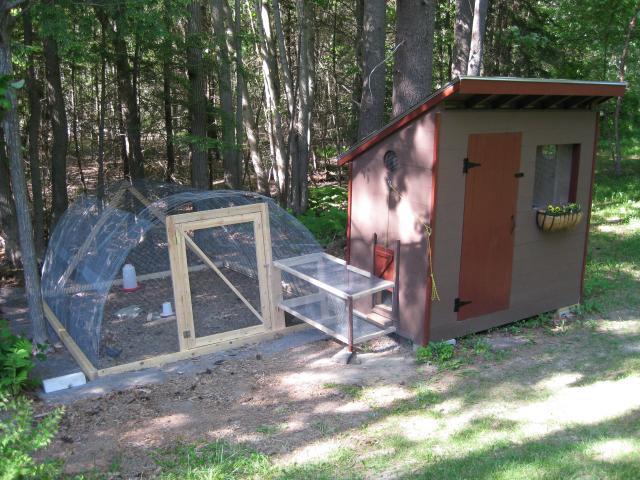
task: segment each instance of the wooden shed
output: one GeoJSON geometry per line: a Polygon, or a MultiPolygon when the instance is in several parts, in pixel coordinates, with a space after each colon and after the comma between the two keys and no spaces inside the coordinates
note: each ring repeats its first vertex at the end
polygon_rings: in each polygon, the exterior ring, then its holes
{"type": "MultiPolygon", "coordinates": [[[[350,265],[371,270],[384,277],[398,276],[398,332],[419,344],[465,335],[580,302],[582,294],[600,104],[610,98],[623,95],[626,84],[588,81],[462,77],[443,87],[404,114],[356,144],[337,159],[340,165],[348,164],[350,173],[346,256],[350,265]],[[541,229],[537,212],[548,205],[564,205],[575,202],[582,207],[582,218],[573,218],[574,227],[551,232],[541,229]],[[438,300],[435,295],[431,272],[437,287],[438,300]],[[432,269],[429,260],[429,239],[431,245],[432,269]]],[[[381,305],[392,300],[380,298],[381,305]]]]}

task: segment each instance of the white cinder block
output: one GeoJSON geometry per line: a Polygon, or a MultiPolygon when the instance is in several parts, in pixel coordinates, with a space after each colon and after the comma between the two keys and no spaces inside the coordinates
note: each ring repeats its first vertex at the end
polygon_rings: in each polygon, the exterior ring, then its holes
{"type": "Polygon", "coordinates": [[[70,374],[43,380],[43,386],[45,393],[49,393],[82,385],[86,384],[86,378],[83,372],[76,372],[70,374]]]}

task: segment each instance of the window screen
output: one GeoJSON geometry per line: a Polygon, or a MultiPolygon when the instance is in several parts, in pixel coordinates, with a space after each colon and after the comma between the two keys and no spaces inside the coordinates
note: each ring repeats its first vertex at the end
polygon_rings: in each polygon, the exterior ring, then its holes
{"type": "Polygon", "coordinates": [[[571,198],[572,186],[575,174],[573,166],[574,149],[579,145],[567,144],[559,145],[543,145],[537,147],[533,202],[533,207],[544,207],[551,204],[556,205],[569,203],[576,200],[571,198]]]}

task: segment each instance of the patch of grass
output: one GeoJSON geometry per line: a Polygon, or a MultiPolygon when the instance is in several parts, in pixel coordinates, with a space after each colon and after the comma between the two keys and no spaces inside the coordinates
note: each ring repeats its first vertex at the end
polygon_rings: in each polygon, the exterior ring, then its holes
{"type": "Polygon", "coordinates": [[[268,456],[239,446],[232,446],[225,442],[217,441],[212,443],[202,445],[182,444],[170,449],[157,451],[154,455],[154,460],[163,472],[157,477],[163,480],[193,480],[200,479],[223,480],[232,480],[246,478],[265,478],[275,470],[268,456]]]}
{"type": "Polygon", "coordinates": [[[354,384],[327,383],[326,383],[322,386],[327,389],[333,389],[338,390],[347,396],[353,399],[358,399],[362,398],[364,391],[364,387],[360,385],[354,384]]]}
{"type": "Polygon", "coordinates": [[[265,424],[266,425],[261,425],[256,428],[256,431],[264,435],[272,435],[282,431],[283,428],[282,425],[272,425],[274,424],[269,425],[265,424]]]}

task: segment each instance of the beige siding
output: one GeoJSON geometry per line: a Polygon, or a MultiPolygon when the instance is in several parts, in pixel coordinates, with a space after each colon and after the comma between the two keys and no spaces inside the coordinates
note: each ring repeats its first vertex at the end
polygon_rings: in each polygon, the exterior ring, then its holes
{"type": "Polygon", "coordinates": [[[536,146],[546,144],[581,144],[577,201],[586,208],[589,194],[596,112],[586,111],[443,111],[442,116],[438,173],[437,222],[435,248],[435,270],[441,301],[433,303],[431,323],[431,338],[435,340],[449,338],[507,323],[578,302],[580,297],[580,282],[586,221],[573,231],[562,233],[540,233],[535,224],[535,214],[532,208],[535,168],[536,146]],[[524,174],[519,185],[510,309],[459,322],[453,310],[454,300],[458,295],[465,180],[462,170],[462,159],[467,156],[467,139],[472,133],[522,132],[521,170],[524,174]]]}
{"type": "Polygon", "coordinates": [[[354,160],[352,174],[351,249],[351,264],[370,271],[372,267],[372,237],[377,232],[379,243],[392,245],[397,240],[401,240],[400,287],[400,332],[416,341],[420,341],[424,319],[426,296],[426,274],[427,268],[425,235],[421,221],[429,222],[432,181],[434,114],[430,113],[419,118],[372,148],[354,160]],[[402,198],[390,192],[385,180],[387,175],[383,163],[383,156],[387,150],[394,150],[399,158],[398,167],[394,175],[393,185],[401,192],[402,198]]]}

